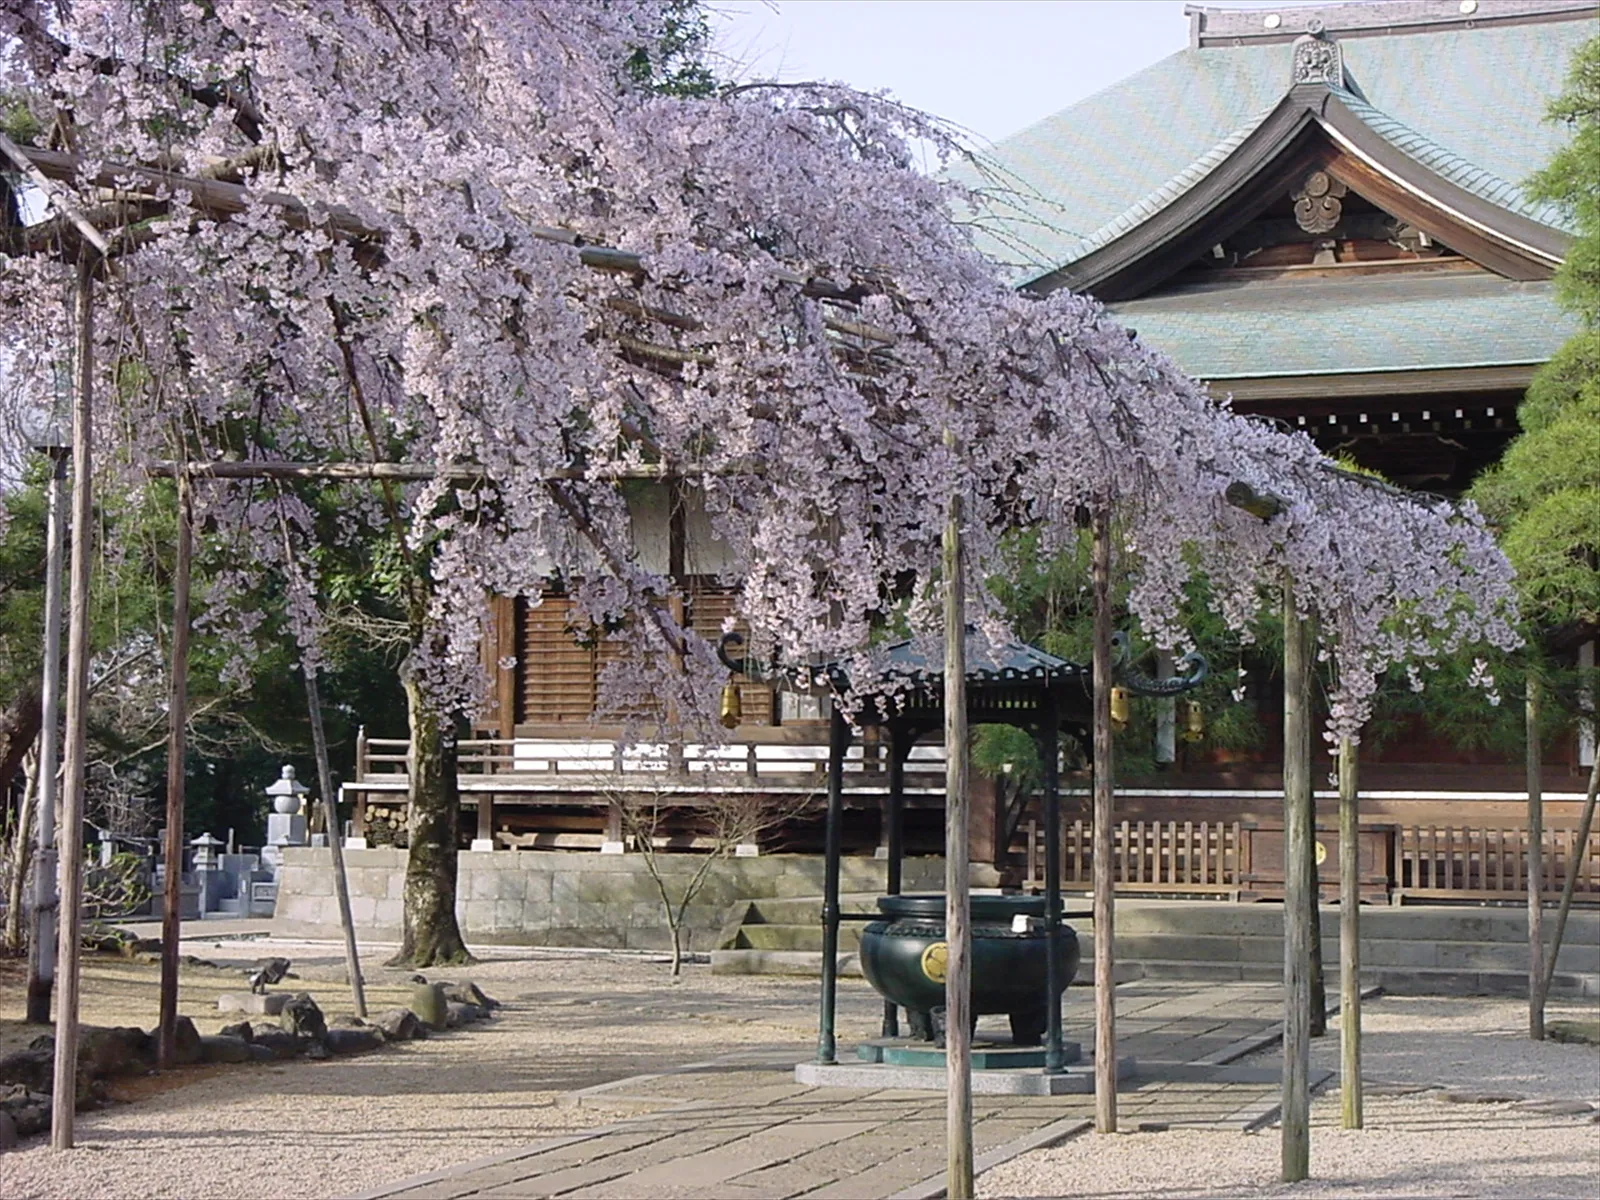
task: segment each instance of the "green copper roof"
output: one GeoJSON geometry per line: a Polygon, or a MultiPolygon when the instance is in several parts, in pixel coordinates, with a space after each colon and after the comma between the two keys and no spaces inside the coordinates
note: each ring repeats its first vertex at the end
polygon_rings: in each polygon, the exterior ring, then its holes
{"type": "MultiPolygon", "coordinates": [[[[969,172],[963,177],[993,193],[979,238],[984,250],[1012,266],[1018,284],[1037,278],[1121,236],[1197,183],[1261,122],[1290,89],[1292,46],[1279,43],[1184,50],[999,143],[986,158],[984,180],[969,172]]],[[[1370,128],[1458,186],[1531,219],[1565,229],[1563,214],[1528,200],[1518,186],[1564,143],[1568,131],[1543,120],[1547,101],[1560,85],[1573,49],[1600,30],[1595,21],[1573,20],[1340,40],[1345,72],[1357,95],[1336,93],[1370,128]]]]}
{"type": "Polygon", "coordinates": [[[1206,381],[1299,375],[1457,368],[1543,363],[1578,328],[1575,319],[1558,309],[1548,282],[1519,283],[1485,272],[1442,272],[1391,277],[1359,275],[1349,278],[1282,278],[1273,281],[1200,284],[1110,306],[1119,321],[1136,331],[1141,341],[1166,353],[1184,372],[1206,381]]]}

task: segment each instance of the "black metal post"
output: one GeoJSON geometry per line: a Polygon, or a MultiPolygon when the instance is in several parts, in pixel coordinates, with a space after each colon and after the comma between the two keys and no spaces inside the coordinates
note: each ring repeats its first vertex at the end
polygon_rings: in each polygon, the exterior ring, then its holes
{"type": "Polygon", "coordinates": [[[835,1018],[838,944],[843,762],[850,740],[849,727],[841,711],[836,706],[831,714],[828,771],[828,802],[825,837],[825,874],[822,912],[823,930],[822,982],[817,1062],[827,1064],[836,1063],[835,1018]]]}
{"type": "MultiPolygon", "coordinates": [[[[895,895],[901,894],[902,886],[904,804],[904,768],[913,740],[910,730],[888,723],[884,727],[888,740],[888,754],[887,859],[887,894],[895,895]]],[[[884,1000],[882,1037],[899,1037],[897,1005],[893,1001],[884,1000]]]]}
{"type": "Polygon", "coordinates": [[[1043,763],[1044,815],[1046,828],[1045,855],[1047,966],[1046,968],[1047,1012],[1045,1068],[1046,1073],[1059,1073],[1065,1069],[1060,998],[1061,834],[1059,783],[1059,714],[1054,697],[1047,695],[1040,745],[1043,763]]]}

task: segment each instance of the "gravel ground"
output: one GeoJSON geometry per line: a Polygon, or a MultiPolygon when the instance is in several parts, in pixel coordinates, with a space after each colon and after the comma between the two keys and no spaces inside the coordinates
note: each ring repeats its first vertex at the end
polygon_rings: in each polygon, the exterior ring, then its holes
{"type": "MultiPolygon", "coordinates": [[[[815,1036],[815,981],[714,976],[697,964],[673,984],[663,962],[645,956],[504,950],[469,971],[432,972],[434,978],[472,978],[507,1007],[488,1025],[333,1063],[293,1062],[270,1067],[202,1067],[127,1083],[122,1093],[137,1101],[78,1116],[78,1152],[57,1156],[41,1145],[0,1157],[0,1198],[180,1198],[339,1197],[557,1133],[610,1122],[626,1110],[556,1107],[559,1093],[753,1046],[807,1046],[815,1036]]],[[[1101,1138],[1091,1135],[1005,1164],[979,1181],[983,1196],[1205,1197],[1258,1195],[1580,1197],[1600,1195],[1600,1127],[1583,1117],[1542,1117],[1507,1104],[1455,1105],[1429,1095],[1372,1095],[1365,1132],[1339,1131],[1336,1086],[1314,1105],[1313,1181],[1289,1187],[1276,1183],[1278,1139],[1275,1129],[1254,1136],[1186,1130],[1101,1138]]],[[[1507,1001],[1382,998],[1365,1006],[1367,1074],[1370,1080],[1513,1092],[1529,1097],[1600,1099],[1600,1050],[1525,1040],[1525,1006],[1507,1001]]],[[[154,1024],[156,967],[102,960],[84,970],[84,1016],[89,1022],[154,1024]]],[[[330,1015],[348,1009],[342,967],[325,947],[238,943],[185,946],[185,951],[221,962],[283,951],[330,1015]]],[[[238,970],[186,967],[180,1005],[208,1033],[224,1023],[213,1007],[218,990],[237,988],[238,970]]],[[[839,1026],[844,1040],[874,1035],[879,1003],[861,981],[841,980],[839,1026]]],[[[0,1047],[23,1043],[36,1032],[15,1022],[22,1000],[10,977],[0,980],[0,1047]]],[[[408,973],[384,970],[376,956],[366,966],[373,1009],[404,1000],[408,973]]],[[[1337,1037],[1314,1044],[1317,1061],[1337,1066],[1337,1037]]],[[[1552,1005],[1551,1016],[1593,1017],[1594,1012],[1552,1005]]]]}
{"type": "MultiPolygon", "coordinates": [[[[7,1200],[55,1198],[217,1200],[344,1196],[421,1172],[492,1154],[542,1136],[608,1123],[623,1114],[603,1107],[557,1108],[558,1093],[750,1047],[814,1043],[816,983],[805,979],[712,977],[707,966],[690,964],[675,985],[664,962],[650,957],[521,952],[467,969],[429,972],[431,978],[470,978],[507,1006],[493,1022],[357,1058],[256,1067],[203,1067],[131,1083],[138,1102],[78,1115],[76,1152],[57,1155],[41,1144],[0,1156],[0,1196],[7,1200]]],[[[85,969],[83,1019],[93,1023],[155,1023],[155,966],[97,963],[85,969]]],[[[201,968],[184,970],[181,1008],[207,1033],[221,1026],[214,995],[240,976],[201,968]]],[[[342,965],[325,957],[317,966],[296,957],[295,970],[330,1015],[349,1009],[342,965]]],[[[840,1036],[873,1036],[880,1004],[863,982],[841,980],[840,1036]]],[[[363,959],[374,1010],[408,993],[407,976],[363,959]]],[[[0,1015],[17,1017],[22,998],[7,980],[0,1015]]],[[[229,951],[186,945],[186,952],[217,959],[229,951]]],[[[232,952],[251,957],[277,948],[254,944],[232,952]]],[[[5,1040],[22,1040],[12,1021],[5,1040]]]]}
{"type": "MultiPolygon", "coordinates": [[[[1512,1103],[1468,1104],[1446,1102],[1438,1090],[1395,1095],[1407,1085],[1600,1103],[1600,1048],[1527,1040],[1525,1003],[1505,1000],[1384,997],[1366,1002],[1363,1013],[1364,1075],[1375,1093],[1365,1100],[1365,1130],[1340,1129],[1338,1081],[1331,1082],[1313,1104],[1311,1180],[1289,1186],[1277,1181],[1281,1138],[1276,1126],[1255,1135],[1183,1129],[1106,1137],[1086,1134],[1053,1149],[1022,1156],[982,1176],[978,1189],[980,1197],[1067,1196],[1100,1198],[1262,1196],[1570,1198],[1589,1200],[1600,1194],[1600,1128],[1593,1115],[1553,1116],[1524,1111],[1512,1103]]],[[[1337,1069],[1340,1050],[1336,1031],[1312,1044],[1315,1063],[1337,1069]]],[[[1596,1009],[1552,1004],[1548,1017],[1594,1018],[1596,1009]]],[[[1246,1060],[1257,1066],[1274,1066],[1281,1060],[1275,1050],[1246,1060]]]]}

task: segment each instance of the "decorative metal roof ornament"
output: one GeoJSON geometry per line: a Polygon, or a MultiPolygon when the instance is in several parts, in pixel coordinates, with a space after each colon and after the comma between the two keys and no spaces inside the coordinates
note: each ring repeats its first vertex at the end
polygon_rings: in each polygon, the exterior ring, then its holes
{"type": "Polygon", "coordinates": [[[1314,18],[1307,22],[1308,33],[1293,42],[1292,81],[1294,85],[1319,84],[1330,87],[1344,87],[1344,75],[1341,50],[1337,42],[1324,35],[1322,23],[1314,18]]]}
{"type": "Polygon", "coordinates": [[[1301,229],[1313,234],[1331,233],[1339,224],[1342,216],[1342,199],[1347,193],[1347,186],[1320,169],[1308,174],[1299,189],[1292,193],[1295,219],[1301,229]]]}

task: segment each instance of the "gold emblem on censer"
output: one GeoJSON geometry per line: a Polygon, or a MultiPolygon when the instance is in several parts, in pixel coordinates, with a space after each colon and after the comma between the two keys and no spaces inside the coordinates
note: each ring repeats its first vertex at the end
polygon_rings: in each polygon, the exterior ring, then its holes
{"type": "Polygon", "coordinates": [[[946,981],[948,953],[948,946],[946,942],[936,942],[926,948],[921,957],[921,968],[928,979],[932,982],[942,984],[946,981]]]}

